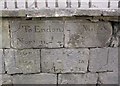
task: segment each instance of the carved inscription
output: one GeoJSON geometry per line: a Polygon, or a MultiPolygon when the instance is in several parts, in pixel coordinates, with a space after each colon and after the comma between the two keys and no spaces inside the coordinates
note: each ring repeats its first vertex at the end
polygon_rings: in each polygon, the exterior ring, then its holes
{"type": "Polygon", "coordinates": [[[111,27],[110,23],[103,22],[91,23],[93,22],[83,21],[85,22],[81,21],[83,22],[76,20],[77,21],[73,20],[69,20],[65,22],[65,46],[68,47],[102,47],[107,46],[107,43],[111,36],[112,32],[112,25],[111,27]]]}
{"type": "Polygon", "coordinates": [[[89,54],[89,50],[87,49],[68,49],[70,50],[66,49],[51,49],[53,50],[47,49],[43,49],[41,52],[42,56],[41,54],[42,62],[41,60],[42,64],[42,71],[45,72],[60,73],[68,73],[73,72],[80,73],[84,73],[88,70],[87,69],[89,54]]]}
{"type": "Polygon", "coordinates": [[[63,34],[64,28],[63,30],[64,25],[63,27],[63,22],[58,20],[49,20],[45,21],[15,21],[11,23],[12,39],[12,46],[15,48],[42,48],[46,47],[51,48],[59,47],[63,47],[63,34]]]}

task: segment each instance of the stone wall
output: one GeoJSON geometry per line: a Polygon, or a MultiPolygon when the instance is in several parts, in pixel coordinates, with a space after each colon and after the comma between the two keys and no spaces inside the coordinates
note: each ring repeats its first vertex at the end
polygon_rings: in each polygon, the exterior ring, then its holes
{"type": "Polygon", "coordinates": [[[118,62],[120,41],[120,22],[113,17],[109,17],[74,17],[42,18],[1,18],[1,22],[2,24],[0,28],[0,38],[1,36],[0,43],[0,59],[1,57],[0,64],[0,83],[3,84],[55,84],[56,86],[60,84],[92,84],[98,86],[98,85],[107,84],[113,86],[113,84],[118,84],[118,62]]]}

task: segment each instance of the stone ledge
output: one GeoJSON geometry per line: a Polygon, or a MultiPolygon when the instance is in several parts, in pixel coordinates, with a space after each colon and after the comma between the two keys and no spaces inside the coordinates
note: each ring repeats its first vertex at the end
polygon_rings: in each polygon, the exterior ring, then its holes
{"type": "Polygon", "coordinates": [[[120,16],[120,9],[101,9],[103,10],[97,9],[69,9],[71,8],[63,9],[51,9],[47,8],[49,9],[42,9],[36,10],[38,9],[28,10],[0,10],[1,14],[0,17],[64,17],[79,16],[120,16]]]}

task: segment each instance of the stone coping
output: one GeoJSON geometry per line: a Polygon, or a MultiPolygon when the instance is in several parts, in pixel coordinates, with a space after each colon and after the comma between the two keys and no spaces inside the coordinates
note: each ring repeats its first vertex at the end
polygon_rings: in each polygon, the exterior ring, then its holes
{"type": "Polygon", "coordinates": [[[69,9],[71,8],[63,9],[51,9],[47,8],[49,9],[41,9],[37,10],[39,9],[27,10],[0,10],[0,14],[1,13],[0,17],[64,17],[79,16],[120,16],[120,9],[101,9],[103,10],[97,9],[69,9]]]}

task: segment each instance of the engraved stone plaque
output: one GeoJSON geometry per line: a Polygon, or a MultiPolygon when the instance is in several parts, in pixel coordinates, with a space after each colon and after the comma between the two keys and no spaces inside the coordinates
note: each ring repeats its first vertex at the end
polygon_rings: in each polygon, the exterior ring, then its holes
{"type": "Polygon", "coordinates": [[[50,48],[64,47],[63,46],[63,35],[64,37],[63,31],[64,31],[63,29],[64,25],[63,27],[63,22],[59,20],[51,20],[35,21],[31,20],[29,21],[15,21],[11,22],[11,33],[12,31],[11,37],[11,41],[12,47],[17,48],[47,48],[45,47],[50,48]]]}
{"type": "Polygon", "coordinates": [[[65,46],[68,47],[103,47],[107,45],[107,43],[111,36],[112,32],[112,25],[111,27],[110,23],[104,22],[98,22],[94,23],[86,21],[73,20],[69,20],[65,22],[65,46]]]}
{"type": "Polygon", "coordinates": [[[88,63],[89,55],[89,50],[87,49],[42,49],[41,54],[41,60],[42,72],[49,73],[49,72],[52,73],[83,73],[87,72],[88,63]]]}

